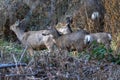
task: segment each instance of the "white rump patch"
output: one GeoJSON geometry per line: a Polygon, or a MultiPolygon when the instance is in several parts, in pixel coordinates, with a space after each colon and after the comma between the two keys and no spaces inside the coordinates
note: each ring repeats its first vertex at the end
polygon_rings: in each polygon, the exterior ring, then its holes
{"type": "Polygon", "coordinates": [[[99,17],[99,12],[93,12],[91,16],[91,19],[94,20],[99,17]]]}
{"type": "Polygon", "coordinates": [[[91,36],[89,35],[85,35],[84,43],[86,44],[90,42],[91,42],[91,36]]]}
{"type": "Polygon", "coordinates": [[[111,34],[108,34],[109,39],[112,40],[112,38],[111,34]]]}

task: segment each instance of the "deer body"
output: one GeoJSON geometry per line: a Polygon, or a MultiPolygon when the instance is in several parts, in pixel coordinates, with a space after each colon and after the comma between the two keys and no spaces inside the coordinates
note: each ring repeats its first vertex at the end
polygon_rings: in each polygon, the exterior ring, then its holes
{"type": "Polygon", "coordinates": [[[27,45],[32,47],[34,49],[38,48],[41,49],[43,48],[44,50],[45,46],[46,42],[47,44],[47,40],[51,37],[42,35],[42,32],[44,31],[30,31],[25,33],[24,32],[23,38],[21,42],[24,44],[27,44],[27,45]],[[40,35],[40,33],[41,33],[41,34],[40,35]],[[28,43],[26,43],[26,42],[27,42],[28,43]]]}
{"type": "Polygon", "coordinates": [[[46,34],[50,34],[51,32],[51,30],[47,30],[33,31],[24,32],[21,30],[20,29],[18,26],[19,26],[19,21],[17,22],[11,26],[10,27],[11,30],[15,32],[13,33],[15,33],[17,37],[21,42],[24,46],[28,46],[28,50],[31,55],[33,55],[33,50],[41,50],[47,48],[49,51],[50,52],[54,51],[53,50],[53,43],[52,39],[53,41],[53,36],[51,35],[43,35],[46,34]]]}
{"type": "Polygon", "coordinates": [[[93,43],[91,42],[96,41],[98,43],[100,43],[105,44],[105,45],[107,49],[111,47],[110,46],[112,38],[111,34],[103,32],[99,33],[92,33],[90,34],[85,36],[85,42],[88,43],[86,42],[93,43]]]}
{"type": "Polygon", "coordinates": [[[79,52],[83,50],[83,47],[85,47],[84,40],[84,38],[87,33],[86,31],[82,30],[74,32],[73,32],[69,34],[63,35],[59,37],[56,39],[55,38],[55,43],[59,50],[64,50],[65,49],[69,51],[73,49],[73,50],[77,50],[79,52]]]}

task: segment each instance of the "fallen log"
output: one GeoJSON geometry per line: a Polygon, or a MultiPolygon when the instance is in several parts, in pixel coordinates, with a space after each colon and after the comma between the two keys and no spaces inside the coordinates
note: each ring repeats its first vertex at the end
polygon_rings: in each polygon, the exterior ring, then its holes
{"type": "Polygon", "coordinates": [[[19,66],[17,67],[22,66],[27,66],[27,64],[25,63],[18,63],[16,64],[12,63],[8,64],[10,63],[6,64],[0,64],[0,69],[9,68],[19,66]]]}

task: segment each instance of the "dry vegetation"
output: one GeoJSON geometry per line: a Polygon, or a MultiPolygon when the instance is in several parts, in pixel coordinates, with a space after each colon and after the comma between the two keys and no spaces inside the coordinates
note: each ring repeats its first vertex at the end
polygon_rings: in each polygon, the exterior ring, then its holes
{"type": "MultiPolygon", "coordinates": [[[[119,50],[120,46],[119,42],[120,44],[120,9],[119,11],[120,7],[119,8],[120,4],[119,0],[114,0],[108,1],[110,0],[103,0],[103,3],[105,7],[106,11],[105,17],[104,19],[105,23],[104,30],[105,32],[109,32],[111,33],[113,38],[113,40],[112,44],[113,42],[112,46],[114,50],[119,50]]],[[[93,26],[93,22],[87,18],[83,19],[85,18],[81,15],[80,16],[81,12],[79,10],[78,12],[74,17],[73,28],[74,26],[77,30],[78,27],[84,29],[84,28],[90,32],[96,32],[96,28],[93,26]],[[82,21],[81,19],[82,17],[82,21]]]]}
{"type": "Polygon", "coordinates": [[[108,33],[108,31],[112,33],[113,39],[114,49],[117,50],[118,50],[119,53],[120,43],[120,16],[119,18],[120,14],[119,16],[120,12],[120,9],[119,11],[120,7],[119,8],[120,4],[119,0],[115,0],[107,1],[107,0],[103,3],[105,3],[106,12],[107,14],[105,16],[105,31],[107,31],[108,33]]]}
{"type": "Polygon", "coordinates": [[[109,79],[115,80],[113,79],[119,80],[120,72],[120,66],[112,63],[108,61],[104,60],[99,61],[97,60],[89,60],[87,56],[85,56],[89,54],[87,54],[79,58],[74,57],[70,56],[64,56],[65,53],[61,55],[59,55],[61,54],[56,52],[56,56],[48,56],[47,53],[48,55],[47,51],[42,51],[39,53],[37,53],[36,57],[35,55],[35,60],[33,61],[30,60],[28,65],[25,67],[8,68],[7,70],[1,70],[2,74],[1,75],[1,79],[6,80],[12,80],[16,79],[23,80],[56,80],[68,80],[66,79],[73,80],[111,80],[109,79]],[[13,73],[10,75],[8,74],[13,73]],[[6,77],[3,76],[5,75],[6,77]],[[17,77],[14,76],[16,75],[17,77]],[[9,75],[6,75],[7,74],[9,75]]]}
{"type": "MultiPolygon", "coordinates": [[[[105,32],[109,32],[111,33],[113,38],[111,46],[113,50],[111,54],[109,55],[105,53],[107,53],[103,47],[98,47],[91,52],[91,53],[87,50],[77,54],[73,52],[68,53],[64,52],[58,53],[56,50],[56,54],[55,56],[51,56],[47,50],[39,51],[40,52],[35,51],[35,58],[33,61],[31,58],[28,54],[25,54],[22,58],[21,62],[23,62],[27,63],[27,67],[19,67],[3,69],[0,69],[0,80],[119,80],[120,78],[120,28],[120,0],[102,0],[106,10],[105,18],[104,19],[105,23],[104,30],[105,32]],[[100,54],[93,54],[97,52],[100,54]],[[102,48],[103,52],[98,52],[101,51],[102,48]]],[[[66,3],[68,2],[63,0],[58,0],[56,4],[57,9],[56,13],[53,17],[60,19],[57,21],[64,21],[65,14],[70,14],[70,15],[75,13],[76,15],[73,16],[73,20],[72,29],[77,30],[75,29],[81,28],[85,28],[90,32],[96,32],[96,28],[94,27],[92,22],[88,19],[83,19],[79,17],[81,17],[79,9],[79,0],[71,0],[70,4],[66,3]],[[76,8],[78,12],[74,11],[76,8]]],[[[8,42],[1,39],[0,42],[0,64],[3,63],[15,63],[15,57],[18,62],[20,58],[22,53],[24,53],[23,50],[24,50],[22,46],[19,42],[8,42]]],[[[45,26],[49,21],[47,17],[48,17],[47,9],[48,9],[50,5],[49,0],[46,1],[49,1],[45,4],[41,4],[37,9],[33,11],[33,13],[37,13],[33,15],[32,14],[31,21],[29,24],[30,28],[35,30],[38,29],[43,29],[45,26]],[[32,26],[37,26],[40,25],[44,25],[41,27],[35,27],[35,28],[32,26]],[[37,14],[38,15],[39,15],[39,20],[38,18],[37,14]],[[45,7],[40,7],[43,6],[45,7]]],[[[45,3],[44,0],[43,1],[41,0],[41,3],[45,3]]],[[[18,18],[21,17],[19,14],[19,16],[17,15],[18,18]]],[[[22,17],[24,17],[24,12],[22,16],[22,17]]],[[[21,10],[18,10],[18,14],[19,12],[21,10]]],[[[13,22],[9,23],[12,24],[13,22]]],[[[2,39],[1,35],[0,36],[2,39]]]]}

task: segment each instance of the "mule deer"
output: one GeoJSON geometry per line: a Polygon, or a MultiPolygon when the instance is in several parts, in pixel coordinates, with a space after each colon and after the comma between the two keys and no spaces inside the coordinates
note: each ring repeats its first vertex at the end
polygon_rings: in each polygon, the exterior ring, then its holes
{"type": "Polygon", "coordinates": [[[85,36],[85,40],[84,40],[86,44],[89,43],[93,43],[91,42],[96,41],[97,43],[101,43],[106,45],[105,46],[108,50],[110,48],[110,44],[111,44],[112,37],[110,33],[100,32],[102,33],[92,33],[88,35],[85,36]]]}
{"type": "Polygon", "coordinates": [[[69,50],[67,51],[73,50],[77,50],[79,52],[83,50],[86,44],[84,42],[84,38],[86,34],[87,34],[89,33],[84,30],[78,30],[80,31],[72,32],[73,33],[63,35],[54,40],[54,41],[56,45],[59,50],[69,50]]]}
{"type": "Polygon", "coordinates": [[[31,56],[32,54],[33,56],[33,50],[41,50],[46,48],[50,51],[48,52],[52,52],[53,50],[53,40],[52,42],[53,38],[53,35],[48,35],[50,34],[54,34],[54,38],[58,36],[59,35],[56,35],[55,29],[51,30],[46,30],[32,31],[25,32],[19,29],[21,28],[18,27],[20,23],[20,21],[16,21],[13,25],[10,26],[10,29],[15,33],[17,37],[21,42],[24,46],[28,46],[28,48],[27,48],[31,56]]]}

